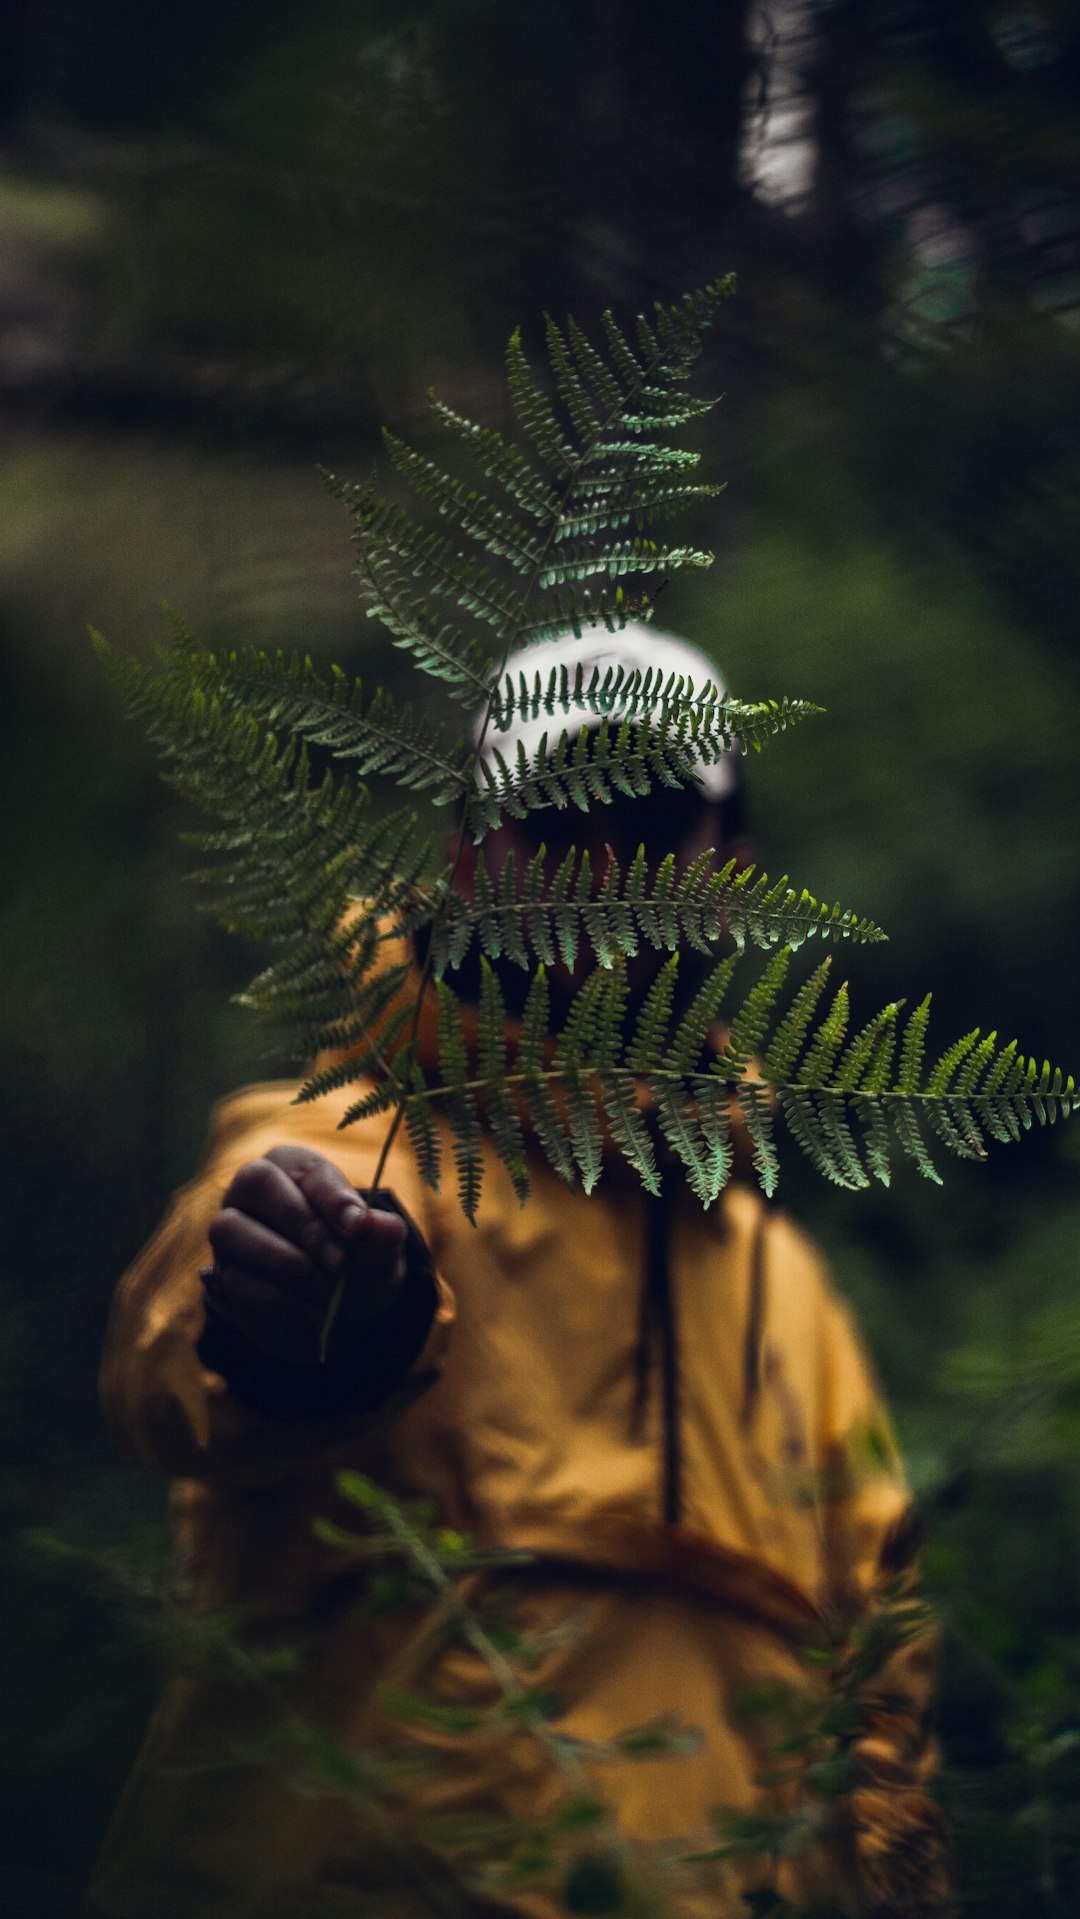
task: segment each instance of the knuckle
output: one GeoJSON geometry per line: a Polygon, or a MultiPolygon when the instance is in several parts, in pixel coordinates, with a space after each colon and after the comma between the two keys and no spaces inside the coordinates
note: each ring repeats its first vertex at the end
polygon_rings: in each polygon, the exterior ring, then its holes
{"type": "Polygon", "coordinates": [[[308,1148],[282,1143],[270,1149],[265,1156],[268,1161],[298,1181],[306,1179],[315,1170],[326,1163],[321,1155],[308,1148]]]}
{"type": "Polygon", "coordinates": [[[295,1176],[306,1192],[314,1191],[319,1194],[336,1193],[343,1183],[343,1176],[334,1162],[321,1155],[312,1154],[305,1157],[303,1164],[299,1166],[295,1176]]]}
{"type": "Polygon", "coordinates": [[[234,1206],[241,1201],[253,1201],[264,1195],[273,1177],[268,1157],[249,1161],[236,1172],[226,1192],[224,1204],[234,1206]]]}
{"type": "Polygon", "coordinates": [[[296,1147],[285,1144],[278,1144],[268,1150],[264,1156],[265,1160],[283,1169],[290,1169],[295,1163],[298,1156],[298,1151],[296,1147]]]}
{"type": "Polygon", "coordinates": [[[242,1231],[243,1215],[231,1206],[225,1206],[213,1217],[208,1230],[208,1236],[211,1246],[217,1255],[228,1251],[236,1244],[238,1233],[242,1231]]]}

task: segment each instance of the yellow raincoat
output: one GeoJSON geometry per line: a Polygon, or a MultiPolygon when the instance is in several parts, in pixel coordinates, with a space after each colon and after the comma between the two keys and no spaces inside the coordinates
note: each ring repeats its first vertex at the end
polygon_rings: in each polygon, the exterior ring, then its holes
{"type": "MultiPolygon", "coordinates": [[[[127,1919],[293,1919],[364,1911],[414,1916],[433,1910],[415,1875],[435,1879],[444,1911],[453,1868],[435,1846],[400,1849],[378,1807],[344,1784],[311,1789],[268,1756],[285,1715],[349,1751],[392,1749],[430,1762],[400,1775],[395,1788],[410,1832],[425,1815],[531,1818],[566,1791],[537,1740],[520,1731],[456,1734],[442,1725],[391,1718],[378,1699],[387,1678],[441,1704],[494,1706],[498,1692],[485,1664],[464,1645],[424,1637],[417,1609],[362,1610],[366,1570],[315,1537],[315,1516],[344,1517],[332,1476],[347,1463],[403,1497],[430,1499],[442,1521],[486,1546],[530,1549],[536,1562],[514,1575],[516,1628],[546,1636],[541,1664],[527,1676],[562,1702],[557,1730],[599,1744],[662,1714],[701,1730],[699,1750],[596,1766],[590,1776],[628,1839],[691,1850],[715,1843],[715,1813],[790,1805],[797,1787],[755,1783],[771,1754],[738,1708],[749,1687],[814,1679],[800,1650],[839,1604],[872,1610],[903,1523],[908,1497],[894,1456],[880,1460],[881,1404],[856,1332],[806,1237],[747,1186],[733,1184],[709,1214],[681,1187],[658,1203],[614,1162],[592,1196],[568,1191],[537,1153],[524,1209],[492,1154],[475,1229],[450,1195],[424,1188],[405,1144],[395,1144],[384,1179],[425,1236],[440,1280],[438,1313],[411,1377],[372,1417],[282,1421],[247,1409],[198,1357],[208,1225],[235,1170],[282,1141],[308,1145],[334,1160],[359,1188],[370,1182],[386,1118],[335,1130],[354,1089],[299,1108],[288,1084],[249,1089],[218,1108],[206,1162],[118,1289],[102,1372],[105,1408],[127,1446],[174,1480],[170,1510],[194,1608],[252,1609],[246,1630],[260,1647],[300,1642],[301,1667],[284,1698],[222,1665],[172,1679],[105,1843],[93,1910],[127,1919]],[[837,1476],[844,1462],[866,1461],[868,1431],[879,1433],[878,1466],[837,1476]]],[[[872,1685],[856,1755],[863,1783],[846,1803],[847,1838],[814,1845],[780,1866],[785,1894],[838,1911],[931,1911],[940,1848],[934,1812],[921,1788],[933,1761],[926,1723],[933,1661],[924,1640],[907,1646],[872,1685]]],[[[707,1891],[687,1882],[674,1901],[678,1913],[740,1913],[739,1886],[762,1882],[769,1865],[759,1857],[716,1867],[707,1891]]],[[[470,1895],[459,1911],[547,1916],[560,1910],[551,1892],[537,1887],[470,1895]]]]}

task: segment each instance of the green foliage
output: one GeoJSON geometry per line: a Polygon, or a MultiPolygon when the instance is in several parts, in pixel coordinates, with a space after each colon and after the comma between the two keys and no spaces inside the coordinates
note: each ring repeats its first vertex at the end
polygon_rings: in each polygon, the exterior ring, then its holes
{"type": "MultiPolygon", "coordinates": [[[[437,1067],[419,1084],[406,1078],[416,1064],[407,1040],[391,1060],[379,1094],[366,1093],[347,1118],[378,1109],[430,1116],[434,1103],[447,1109],[463,1207],[473,1218],[480,1193],[480,1111],[488,1118],[496,1152],[527,1195],[518,1110],[532,1117],[543,1153],[569,1183],[578,1176],[590,1190],[600,1175],[606,1130],[652,1191],[659,1179],[637,1099],[641,1082],[658,1112],[665,1135],[704,1204],[715,1200],[727,1176],[730,1109],[737,1106],[750,1133],[761,1183],[771,1192],[778,1173],[772,1135],[777,1114],[820,1175],[845,1189],[890,1182],[893,1144],[929,1179],[939,1180],[925,1140],[928,1131],[956,1157],[984,1158],[988,1138],[1004,1142],[1070,1113],[1077,1100],[1074,1079],[975,1032],[963,1036],[925,1068],[920,1064],[927,1000],[905,1022],[899,1071],[891,1066],[902,1007],[891,1002],[848,1041],[849,995],[842,985],[821,1017],[813,1017],[831,964],[827,959],[789,998],[783,992],[792,949],[783,946],[734,1008],[727,1005],[738,956],[722,963],[683,1016],[673,1012],[678,955],[660,970],[630,1034],[625,1023],[625,967],[621,959],[596,967],[571,999],[562,1027],[552,1033],[533,1016],[509,1047],[507,1007],[495,972],[484,963],[479,1049],[471,1056],[464,1037],[465,1011],[446,981],[439,981],[440,1023],[437,1067]],[[729,1019],[725,1037],[708,1046],[722,1015],[729,1019]],[[543,1124],[533,1103],[544,1087],[543,1124]]],[[[426,1177],[439,1180],[439,1145],[433,1131],[426,1177]]],[[[546,985],[543,964],[532,978],[537,1005],[546,985]]],[[[342,1075],[365,1077],[350,1061],[342,1075]]]]}
{"type": "MultiPolygon", "coordinates": [[[[483,418],[504,311],[588,304],[575,279],[597,276],[592,234],[613,235],[627,298],[711,245],[734,185],[743,10],[688,9],[651,59],[629,13],[614,36],[606,9],[479,10],[477,31],[462,33],[460,8],[350,8],[204,12],[198,37],[185,10],[29,8],[21,79],[53,119],[50,71],[104,106],[110,154],[90,193],[80,138],[49,149],[46,218],[65,200],[104,223],[92,286],[108,295],[105,391],[76,364],[79,403],[32,405],[5,447],[4,552],[10,817],[33,795],[32,828],[13,834],[5,895],[10,1099],[6,1413],[22,1467],[8,1489],[18,1511],[103,1530],[140,1490],[101,1440],[83,1376],[111,1281],[193,1161],[210,1099],[258,1071],[260,1033],[224,1002],[245,961],[185,899],[167,806],[155,803],[136,729],[119,739],[69,642],[89,608],[112,636],[142,632],[166,583],[207,633],[343,658],[355,628],[334,520],[294,457],[297,444],[355,445],[353,475],[368,473],[367,407],[410,419],[438,351],[440,380],[483,418]],[[115,376],[142,396],[116,413],[115,376]],[[620,111],[596,115],[598,75],[620,111]]],[[[830,776],[820,726],[754,767],[753,815],[770,863],[874,912],[895,942],[859,956],[856,1024],[884,1000],[932,981],[942,1040],[984,1018],[1074,1062],[1075,783],[1078,331],[1025,307],[1027,198],[1077,204],[1073,97],[1077,9],[1041,7],[1057,57],[998,88],[1001,15],[966,1],[952,8],[815,8],[813,71],[829,158],[804,217],[765,217],[713,390],[740,390],[737,534],[712,572],[684,575],[659,607],[715,649],[734,687],[808,690],[829,709],[828,739],[844,770],[830,776]],[[977,230],[974,338],[925,355],[917,373],[882,354],[882,328],[906,310],[918,207],[929,200],[977,230]],[[900,160],[914,194],[893,192],[866,245],[866,176],[900,160]],[[921,72],[932,36],[937,87],[921,72]]],[[[885,1377],[917,1473],[950,1440],[957,1407],[935,1382],[938,1355],[961,1342],[1012,1349],[1035,1314],[1075,1287],[1075,1126],[934,1186],[902,1177],[888,1194],[848,1194],[785,1166],[783,1196],[826,1245],[885,1377]]],[[[1058,1891],[1048,1891],[1038,1805],[1000,1732],[1016,1688],[1042,1685],[1076,1619],[1076,1427],[1056,1463],[978,1472],[962,1508],[934,1521],[946,1605],[980,1599],[979,1648],[946,1657],[945,1745],[970,1770],[953,1795],[972,1919],[1075,1910],[1079,1776],[1063,1758],[1048,1777],[1057,1817],[1058,1891]],[[1010,1647],[1003,1691],[990,1641],[1010,1647]]],[[[63,1867],[91,1849],[129,1758],[142,1708],[138,1677],[99,1652],[78,1583],[58,1574],[50,1605],[15,1565],[9,1635],[9,1856],[63,1867]]],[[[1068,279],[1068,233],[1043,218],[1037,252],[1068,279]]],[[[4,179],[4,218],[33,192],[33,156],[4,179]]],[[[931,243],[922,285],[956,280],[931,243]]],[[[49,272],[45,284],[77,317],[85,302],[49,272]]],[[[1057,1694],[1078,1724],[1074,1677],[1057,1694]]]]}
{"type": "MultiPolygon", "coordinates": [[[[535,1742],[558,1788],[547,1811],[519,1820],[426,1817],[413,1839],[438,1847],[454,1876],[441,1884],[480,1892],[521,1885],[548,1888],[562,1908],[577,1913],[653,1909],[652,1882],[668,1865],[627,1844],[613,1814],[586,1771],[586,1765],[688,1755],[701,1750],[698,1730],[668,1718],[618,1733],[603,1747],[576,1740],[557,1728],[563,1705],[550,1690],[529,1680],[529,1668],[539,1664],[551,1643],[576,1644],[574,1625],[560,1622],[548,1636],[519,1631],[497,1577],[480,1584],[474,1575],[509,1573],[532,1560],[528,1553],[478,1549],[467,1536],[440,1527],[426,1507],[401,1502],[365,1476],[347,1470],[336,1475],[336,1487],[356,1524],[341,1526],[318,1522],[319,1537],[351,1558],[395,1563],[402,1575],[391,1605],[426,1604],[424,1629],[409,1634],[409,1670],[434,1643],[467,1646],[493,1681],[495,1699],[483,1708],[437,1701],[398,1670],[394,1684],[382,1687],[378,1702],[393,1718],[462,1739],[520,1734],[535,1742]]],[[[331,1782],[371,1794],[395,1775],[391,1756],[364,1752],[361,1772],[348,1752],[340,1753],[352,1775],[330,1765],[331,1782]]]]}
{"type": "Polygon", "coordinates": [[[370,616],[379,618],[422,668],[471,709],[491,700],[490,670],[519,645],[598,621],[612,630],[649,603],[643,594],[635,604],[619,582],[709,563],[709,555],[690,546],[662,546],[645,536],[645,525],[718,490],[672,484],[670,474],[696,464],[699,456],[649,436],[671,433],[704,408],[682,392],[700,348],[700,336],[732,289],[729,278],[656,312],[655,331],[645,326],[634,350],[608,315],[609,360],[595,353],[575,327],[569,349],[553,327],[548,336],[553,375],[567,415],[561,419],[529,369],[518,333],[507,348],[510,396],[529,452],[433,402],[434,418],[451,436],[464,439],[495,492],[469,486],[388,434],[385,445],[396,467],[420,498],[435,506],[454,534],[423,528],[368,486],[342,486],[328,474],[328,484],[349,506],[358,556],[358,576],[370,616]],[[630,525],[633,537],[617,537],[630,525]]]}
{"type": "MultiPolygon", "coordinates": [[[[403,1504],[363,1475],[342,1471],[335,1483],[356,1524],[318,1528],[320,1537],[353,1559],[397,1563],[403,1575],[393,1605],[428,1602],[427,1625],[411,1638],[410,1670],[424,1649],[439,1641],[467,1645],[494,1681],[494,1700],[483,1707],[437,1700],[400,1671],[380,1702],[392,1716],[464,1741],[516,1731],[535,1740],[561,1788],[547,1812],[521,1821],[426,1819],[421,1838],[438,1846],[468,1889],[541,1886],[569,1913],[665,1910],[673,1890],[714,1885],[710,1875],[722,1861],[746,1865],[753,1889],[743,1892],[746,1908],[787,1916],[793,1911],[775,1888],[778,1866],[849,1832],[867,1776],[860,1757],[860,1741],[873,1740],[880,1713],[904,1711],[896,1662],[932,1629],[929,1613],[913,1592],[909,1566],[901,1564],[871,1605],[828,1601],[804,1646],[805,1680],[750,1686],[735,1704],[734,1724],[759,1755],[757,1784],[783,1790],[783,1799],[753,1811],[717,1811],[714,1844],[694,1851],[627,1843],[593,1776],[597,1767],[695,1756],[702,1748],[701,1732],[668,1715],[614,1733],[601,1743],[562,1731],[560,1700],[525,1675],[546,1649],[515,1629],[503,1608],[498,1583],[477,1584],[476,1571],[509,1571],[529,1555],[479,1552],[465,1536],[440,1530],[427,1509],[403,1504]]],[[[891,1874],[909,1871],[926,1915],[949,1909],[948,1847],[931,1807],[922,1800],[885,1879],[870,1879],[882,1909],[898,1889],[891,1874]]],[[[377,1794],[394,1775],[390,1754],[364,1752],[361,1763],[323,1742],[323,1789],[377,1794]]],[[[847,1460],[846,1474],[875,1470],[870,1435],[866,1461],[847,1460]]],[[[560,1627],[560,1643],[573,1643],[573,1627],[560,1627]]]]}
{"type": "Polygon", "coordinates": [[[693,782],[698,763],[715,763],[737,743],[760,746],[768,737],[815,710],[805,701],[763,702],[747,707],[731,699],[711,707],[694,701],[692,694],[688,700],[656,699],[647,724],[603,717],[594,728],[580,730],[573,740],[564,728],[551,748],[545,734],[531,760],[520,742],[512,764],[493,746],[494,767],[484,758],[477,763],[478,790],[471,796],[468,818],[477,839],[505,815],[522,820],[539,807],[575,805],[586,812],[593,801],[609,802],[616,792],[631,798],[647,794],[654,785],[676,787],[693,782]]]}
{"type": "Polygon", "coordinates": [[[846,984],[821,1011],[828,961],[792,990],[786,984],[793,951],[812,935],[875,944],[885,936],[871,919],[707,852],[680,871],[674,858],[595,861],[572,846],[551,872],[544,848],[496,867],[478,851],[471,889],[462,884],[463,850],[506,820],[684,785],[736,746],[755,749],[817,710],[802,700],[737,701],[671,673],[545,668],[545,639],[649,616],[652,578],[709,562],[699,547],[656,542],[648,529],[719,490],[685,479],[701,458],[678,435],[711,406],[686,391],[703,335],[732,288],[726,279],[640,319],[631,338],[606,314],[600,350],[574,324],[547,326],[549,382],[537,379],[515,332],[506,364],[521,446],[433,401],[434,420],[473,465],[468,479],[386,435],[395,470],[440,522],[426,526],[370,487],[331,486],[349,507],[366,607],[452,703],[475,714],[471,735],[293,654],[205,651],[179,623],[152,670],[102,650],[127,702],[165,752],[168,777],[225,823],[201,842],[217,861],[215,910],[227,925],[273,939],[280,949],[246,997],[278,1021],[301,1053],[337,1051],[303,1086],[304,1100],[355,1083],[343,1124],[381,1112],[390,1117],[384,1152],[404,1124],[426,1182],[437,1186],[449,1152],[464,1212],[476,1217],[489,1143],[523,1201],[528,1196],[527,1129],[561,1177],[594,1186],[611,1144],[654,1191],[661,1177],[643,1100],[703,1204],[713,1203],[730,1175],[732,1118],[741,1115],[765,1191],[778,1180],[777,1120],[823,1178],[847,1190],[890,1181],[895,1151],[936,1181],[930,1143],[967,1160],[1071,1112],[1074,1080],[973,1029],[926,1065],[927,999],[905,1019],[893,1001],[853,1032],[846,984]],[[382,818],[362,781],[380,780],[454,810],[453,849],[441,859],[408,810],[382,818]],[[502,754],[498,736],[545,715],[552,724],[532,753],[502,754]],[[644,947],[668,953],[643,1001],[630,990],[630,963],[644,947]],[[426,992],[437,997],[437,1057],[420,1057],[420,1007],[426,992]],[[503,964],[529,972],[521,1023],[509,1020],[503,964]],[[480,958],[479,1009],[453,978],[471,952],[480,958]],[[558,1021],[551,1020],[551,968],[574,975],[558,1021]],[[389,936],[407,935],[422,956],[415,969],[383,950],[389,936]],[[537,645],[536,670],[508,672],[506,663],[525,644],[537,645]],[[749,947],[775,948],[763,971],[743,980],[749,947]],[[715,963],[704,985],[692,977],[706,957],[715,963]]]}

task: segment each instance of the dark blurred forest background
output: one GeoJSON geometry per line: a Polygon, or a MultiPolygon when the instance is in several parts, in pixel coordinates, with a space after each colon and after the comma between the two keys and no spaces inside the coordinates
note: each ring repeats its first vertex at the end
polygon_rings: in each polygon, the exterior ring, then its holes
{"type": "MultiPolygon", "coordinates": [[[[667,0],[265,0],[11,1],[0,44],[0,753],[5,784],[2,1416],[8,1440],[3,1879],[17,1914],[82,1879],[157,1686],[147,1637],[121,1622],[99,1579],[41,1549],[39,1529],[109,1551],[161,1522],[163,1489],[121,1459],[100,1426],[93,1381],[112,1284],[196,1159],[211,1099],[263,1071],[263,1037],[228,1000],[252,966],[195,910],[176,804],[95,671],[86,622],[138,647],[159,630],[164,597],[209,641],[295,644],[396,681],[404,669],[357,613],[346,525],[315,477],[316,460],[363,478],[383,420],[423,436],[425,389],[498,424],[501,343],[518,320],[537,344],[541,312],[628,310],[734,268],[741,288],[711,346],[701,385],[727,396],[707,425],[706,468],[729,487],[696,529],[718,552],[712,572],[666,591],[661,620],[712,650],[740,695],[805,694],[829,711],[752,765],[754,824],[765,864],[884,922],[892,944],[856,956],[856,1006],[933,986],[941,1038],[978,1023],[1076,1070],[1080,672],[1074,625],[1080,574],[1080,18],[1069,0],[994,6],[971,0],[667,0]]],[[[957,1830],[970,1915],[1068,1914],[1080,1903],[1080,1131],[1063,1128],[950,1174],[941,1192],[904,1174],[889,1193],[836,1195],[789,1165],[784,1197],[822,1240],[867,1329],[929,1517],[928,1578],[945,1627],[942,1790],[957,1830]]]]}

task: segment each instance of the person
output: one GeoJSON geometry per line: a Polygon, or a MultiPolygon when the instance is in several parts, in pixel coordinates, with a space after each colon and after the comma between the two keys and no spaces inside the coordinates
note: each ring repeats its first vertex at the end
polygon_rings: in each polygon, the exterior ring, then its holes
{"type": "MultiPolygon", "coordinates": [[[[715,1849],[720,1815],[789,1814],[800,1795],[744,1700],[801,1696],[820,1670],[807,1656],[844,1619],[857,1629],[881,1615],[911,1554],[910,1500],[863,1344],[813,1245],[750,1181],[747,1142],[719,1204],[705,1212],[670,1163],[655,1198],[613,1154],[594,1193],[568,1189],[530,1147],[531,1196],[523,1208],[489,1145],[478,1224],[422,1183],[403,1136],[394,1140],[379,1191],[370,1190],[387,1116],[337,1129],[356,1087],[296,1106],[291,1084],[242,1091],[217,1109],[205,1165],[118,1288],[101,1382],[107,1414],[126,1445],[173,1481],[170,1512],[193,1610],[234,1620],[247,1645],[300,1647],[286,1712],[328,1749],[355,1755],[392,1749],[398,1824],[429,1864],[426,1896],[372,1797],[352,1786],[308,1791],[274,1739],[278,1699],[227,1664],[186,1670],[170,1682],[106,1839],[92,1908],[120,1919],[299,1919],[361,1909],[407,1915],[437,1906],[459,1869],[425,1832],[432,1820],[536,1822],[567,1790],[543,1745],[503,1722],[465,1736],[452,1725],[455,1710],[489,1712],[498,1696],[488,1665],[467,1642],[428,1630],[415,1605],[371,1608],[369,1562],[338,1550],[312,1522],[344,1516],[334,1474],[350,1465],[403,1501],[419,1499],[481,1547],[529,1554],[527,1567],[484,1575],[487,1591],[512,1583],[514,1628],[535,1646],[528,1682],[558,1700],[554,1729],[570,1742],[631,1846],[715,1849]],[[589,1768],[627,1729],[655,1719],[693,1730],[675,1752],[589,1768]],[[320,1364],[318,1328],[340,1274],[347,1279],[330,1349],[320,1364]],[[402,1683],[432,1708],[411,1718],[388,1713],[385,1689],[402,1683]]],[[[835,1833],[810,1809],[807,1844],[780,1861],[752,1849],[715,1864],[706,1890],[679,1881],[677,1912],[743,1912],[742,1891],[773,1880],[785,1898],[842,1912],[931,1911],[944,1883],[944,1840],[925,1787],[932,1767],[932,1641],[921,1631],[897,1646],[846,1730],[852,1785],[835,1833]]],[[[699,770],[699,791],[594,809],[587,820],[545,813],[501,828],[485,847],[489,866],[581,829],[625,860],[639,840],[684,862],[712,844],[720,861],[744,846],[742,770],[734,752],[699,770]]],[[[719,684],[712,662],[675,637],[635,626],[563,639],[510,664],[649,667],[719,684]]],[[[550,1886],[473,1888],[460,1911],[542,1917],[562,1909],[550,1886]]],[[[520,721],[517,734],[531,752],[544,722],[520,721]]],[[[657,959],[638,959],[638,993],[657,959]]]]}

